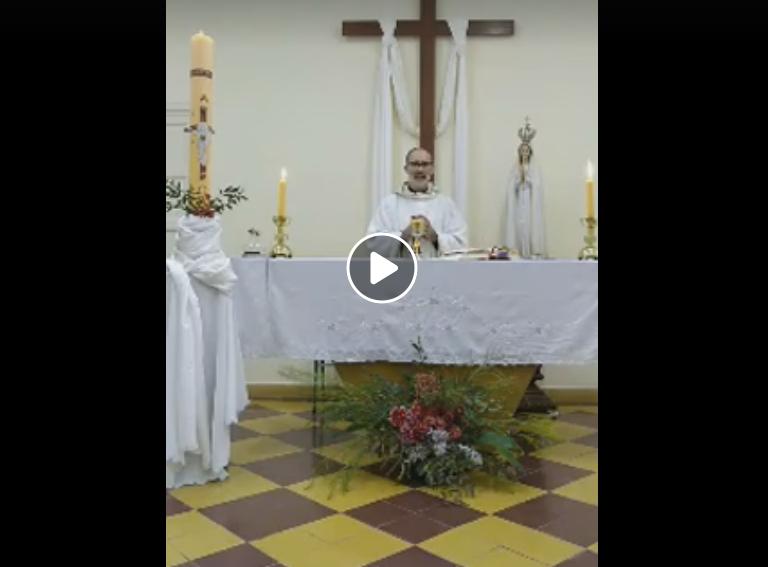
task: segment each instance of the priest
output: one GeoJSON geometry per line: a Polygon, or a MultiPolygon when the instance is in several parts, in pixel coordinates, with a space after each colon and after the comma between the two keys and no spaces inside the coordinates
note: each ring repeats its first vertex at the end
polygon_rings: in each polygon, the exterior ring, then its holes
{"type": "MultiPolygon", "coordinates": [[[[465,220],[452,199],[439,193],[432,182],[434,171],[434,166],[431,154],[423,148],[413,148],[406,155],[404,169],[408,177],[400,191],[389,195],[383,200],[368,226],[368,234],[377,233],[396,234],[411,245],[418,240],[421,257],[436,257],[451,251],[459,250],[467,247],[467,226],[465,220]],[[420,230],[414,235],[412,220],[419,220],[420,230]]],[[[401,245],[392,249],[391,239],[378,239],[374,246],[388,246],[387,250],[376,250],[381,254],[392,257],[403,256],[410,253],[401,245]]]]}

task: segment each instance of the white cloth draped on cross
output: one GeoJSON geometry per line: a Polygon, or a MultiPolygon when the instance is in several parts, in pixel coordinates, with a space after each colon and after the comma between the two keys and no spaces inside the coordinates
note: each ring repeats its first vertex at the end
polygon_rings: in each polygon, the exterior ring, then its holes
{"type": "MultiPolygon", "coordinates": [[[[393,191],[392,166],[393,98],[401,127],[412,136],[419,137],[419,128],[413,117],[404,78],[402,58],[395,35],[395,19],[381,19],[380,23],[382,31],[382,47],[374,106],[372,157],[371,205],[373,210],[393,191]]],[[[447,130],[453,112],[455,121],[454,140],[454,177],[453,198],[462,214],[466,217],[468,169],[468,112],[466,78],[466,41],[468,20],[463,18],[449,19],[449,24],[453,38],[453,45],[444,83],[436,133],[439,137],[447,130]]]]}
{"type": "Polygon", "coordinates": [[[219,220],[187,216],[179,220],[176,247],[171,258],[167,258],[166,343],[166,488],[170,489],[189,484],[198,484],[226,478],[230,454],[230,425],[237,422],[238,414],[248,405],[240,343],[231,294],[237,278],[229,261],[220,248],[220,229],[219,220]]]}

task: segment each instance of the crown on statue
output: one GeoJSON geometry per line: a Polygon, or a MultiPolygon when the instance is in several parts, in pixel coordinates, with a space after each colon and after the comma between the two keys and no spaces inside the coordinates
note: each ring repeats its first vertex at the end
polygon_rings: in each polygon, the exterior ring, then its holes
{"type": "Polygon", "coordinates": [[[529,144],[536,135],[536,130],[530,127],[529,118],[526,116],[524,128],[520,128],[518,131],[518,135],[524,144],[529,144]]]}

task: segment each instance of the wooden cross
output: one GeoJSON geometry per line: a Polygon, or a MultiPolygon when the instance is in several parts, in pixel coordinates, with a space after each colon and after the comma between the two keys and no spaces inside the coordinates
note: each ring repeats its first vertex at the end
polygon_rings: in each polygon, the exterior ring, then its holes
{"type": "MultiPolygon", "coordinates": [[[[397,20],[394,35],[398,37],[413,36],[420,38],[420,146],[429,151],[434,159],[435,118],[435,49],[437,37],[451,37],[450,28],[446,20],[436,20],[436,0],[421,0],[421,14],[419,20],[397,20]]],[[[469,20],[467,32],[467,36],[509,36],[513,34],[514,20],[469,20]]],[[[344,21],[342,25],[342,34],[349,37],[370,36],[381,36],[383,33],[377,21],[344,21]]]]}

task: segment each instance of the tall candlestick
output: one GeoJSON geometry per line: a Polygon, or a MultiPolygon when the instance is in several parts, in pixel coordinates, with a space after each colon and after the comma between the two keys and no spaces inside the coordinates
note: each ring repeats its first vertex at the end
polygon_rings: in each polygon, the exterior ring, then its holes
{"type": "Polygon", "coordinates": [[[286,194],[287,186],[286,173],[286,169],[282,167],[281,174],[281,178],[279,183],[278,194],[278,217],[286,217],[286,194]]]}
{"type": "Polygon", "coordinates": [[[214,131],[212,127],[213,61],[213,51],[214,43],[212,39],[201,31],[191,37],[190,98],[190,124],[186,131],[191,132],[189,144],[189,184],[191,196],[199,198],[210,195],[210,164],[212,135],[214,131]]]}
{"type": "Polygon", "coordinates": [[[586,218],[595,218],[594,186],[594,181],[593,177],[594,173],[594,169],[592,163],[588,160],[587,168],[586,191],[586,199],[587,207],[586,218]]]}

